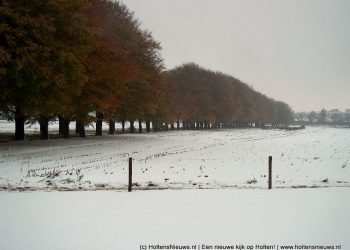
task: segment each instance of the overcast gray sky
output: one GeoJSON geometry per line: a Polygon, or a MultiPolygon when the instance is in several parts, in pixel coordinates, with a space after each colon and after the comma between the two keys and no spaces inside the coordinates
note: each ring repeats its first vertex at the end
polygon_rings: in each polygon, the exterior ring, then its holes
{"type": "Polygon", "coordinates": [[[224,72],[232,75],[247,83],[255,89],[273,98],[287,102],[296,111],[303,111],[338,108],[344,110],[350,107],[350,0],[344,0],[164,0],[122,0],[134,12],[136,17],[142,22],[142,27],[152,31],[154,38],[161,42],[163,56],[166,68],[170,69],[185,62],[194,62],[204,67],[224,72]]]}

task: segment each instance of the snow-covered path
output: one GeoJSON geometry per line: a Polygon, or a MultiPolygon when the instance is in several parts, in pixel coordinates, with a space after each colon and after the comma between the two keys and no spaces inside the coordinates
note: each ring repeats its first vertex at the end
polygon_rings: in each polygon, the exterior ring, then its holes
{"type": "Polygon", "coordinates": [[[262,190],[257,189],[243,190],[184,190],[138,191],[132,193],[109,191],[65,192],[0,192],[0,249],[13,250],[55,250],[73,249],[77,250],[102,249],[125,250],[137,250],[144,244],[162,245],[177,244],[181,245],[216,244],[226,245],[237,244],[253,245],[257,244],[280,245],[286,244],[323,245],[341,245],[343,250],[350,249],[350,188],[319,188],[317,189],[284,189],[262,190]]]}
{"type": "Polygon", "coordinates": [[[291,187],[350,186],[350,129],[322,128],[311,128],[303,130],[291,131],[248,129],[199,131],[188,131],[118,135],[110,136],[51,140],[47,141],[29,141],[4,143],[0,144],[0,188],[4,190],[20,188],[43,189],[81,189],[85,190],[106,189],[118,189],[125,190],[127,182],[127,160],[129,156],[134,158],[134,180],[136,189],[157,189],[170,188],[174,189],[211,188],[265,188],[267,184],[267,160],[269,155],[273,156],[273,187],[291,187]]]}

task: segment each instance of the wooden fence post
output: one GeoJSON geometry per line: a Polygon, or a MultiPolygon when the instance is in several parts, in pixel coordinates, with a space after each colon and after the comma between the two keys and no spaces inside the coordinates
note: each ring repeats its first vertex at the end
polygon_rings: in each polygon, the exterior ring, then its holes
{"type": "Polygon", "coordinates": [[[132,190],[132,159],[133,158],[129,157],[129,173],[128,188],[128,192],[131,192],[132,190]]]}
{"type": "Polygon", "coordinates": [[[268,172],[269,170],[268,183],[268,189],[272,189],[272,156],[269,156],[269,165],[268,172]]]}

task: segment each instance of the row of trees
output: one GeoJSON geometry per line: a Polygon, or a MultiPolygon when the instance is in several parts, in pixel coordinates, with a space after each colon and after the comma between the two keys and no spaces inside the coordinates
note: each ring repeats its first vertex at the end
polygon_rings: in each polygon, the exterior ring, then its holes
{"type": "Polygon", "coordinates": [[[217,127],[248,126],[252,124],[260,126],[266,123],[279,124],[287,124],[293,121],[293,115],[292,111],[288,105],[282,102],[276,101],[254,90],[246,84],[231,76],[222,73],[204,69],[195,64],[186,64],[164,73],[164,82],[166,105],[164,112],[167,121],[170,123],[181,120],[185,123],[185,127],[195,127],[193,126],[206,127],[213,126],[217,127]]]}
{"type": "Polygon", "coordinates": [[[343,112],[337,109],[328,110],[322,109],[322,110],[318,112],[314,111],[308,112],[301,112],[295,113],[295,120],[299,122],[306,122],[316,124],[335,124],[350,123],[350,109],[347,109],[343,112]]]}
{"type": "Polygon", "coordinates": [[[113,134],[115,130],[115,122],[120,121],[124,127],[125,121],[129,121],[131,132],[135,131],[134,122],[138,121],[141,130],[141,122],[145,121],[148,132],[152,121],[154,131],[167,124],[182,123],[184,128],[205,127],[241,126],[251,123],[289,123],[293,113],[287,104],[275,101],[255,91],[247,85],[230,76],[201,68],[194,64],[187,64],[164,73],[159,43],[153,39],[151,33],[140,28],[140,23],[123,3],[106,0],[1,0],[0,5],[0,110],[9,114],[16,122],[15,139],[24,139],[24,125],[26,121],[36,121],[40,123],[41,138],[48,139],[48,121],[59,118],[60,124],[60,133],[65,137],[69,137],[69,122],[75,120],[77,125],[76,131],[81,136],[85,136],[85,126],[96,121],[96,135],[102,135],[102,121],[107,120],[110,126],[109,132],[113,134]]]}
{"type": "Polygon", "coordinates": [[[0,109],[12,115],[16,123],[16,139],[24,139],[24,122],[29,119],[39,120],[42,138],[48,138],[48,121],[56,117],[60,118],[60,131],[65,137],[69,136],[69,120],[77,120],[79,135],[84,136],[84,126],[92,121],[88,113],[95,110],[97,119],[97,135],[102,134],[102,119],[109,119],[112,125],[115,119],[133,120],[142,116],[152,115],[156,109],[160,88],[160,74],[163,67],[162,60],[159,54],[160,46],[152,37],[150,32],[140,29],[140,24],[123,3],[104,0],[9,0],[0,1],[0,82],[0,109]]]}

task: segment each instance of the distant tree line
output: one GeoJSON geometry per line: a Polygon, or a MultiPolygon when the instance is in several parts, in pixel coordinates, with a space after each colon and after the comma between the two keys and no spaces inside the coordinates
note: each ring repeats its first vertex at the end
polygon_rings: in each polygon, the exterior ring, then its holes
{"type": "Polygon", "coordinates": [[[314,111],[308,112],[299,112],[295,113],[295,121],[299,122],[300,123],[305,123],[324,125],[342,125],[342,124],[346,125],[350,125],[350,109],[347,109],[343,112],[337,109],[328,110],[322,109],[322,110],[318,112],[314,111]]]}
{"type": "Polygon", "coordinates": [[[222,73],[204,69],[195,64],[186,64],[164,73],[163,81],[166,104],[164,111],[164,120],[172,125],[175,120],[178,126],[181,120],[184,128],[210,128],[248,127],[252,126],[259,127],[263,126],[267,123],[272,124],[288,124],[293,121],[293,113],[290,107],[286,103],[274,100],[254,90],[246,84],[231,76],[222,73]]]}
{"type": "Polygon", "coordinates": [[[258,125],[265,123],[288,123],[292,121],[292,112],[287,104],[273,100],[255,91],[247,85],[230,76],[201,68],[193,64],[188,64],[165,72],[160,52],[160,44],[154,39],[149,31],[141,29],[139,22],[124,4],[117,1],[101,0],[0,0],[0,110],[10,116],[15,122],[15,138],[19,140],[24,139],[24,126],[26,122],[39,122],[41,138],[48,139],[48,121],[59,119],[59,133],[64,137],[69,137],[69,122],[76,121],[76,132],[81,137],[85,136],[85,127],[91,123],[96,121],[96,135],[102,135],[102,120],[109,122],[109,133],[114,134],[116,121],[121,122],[124,131],[125,122],[129,120],[131,132],[135,132],[134,122],[138,122],[140,132],[142,132],[141,122],[146,122],[146,130],[150,131],[151,125],[156,131],[177,123],[179,128],[180,120],[183,128],[201,128],[258,125]]]}

